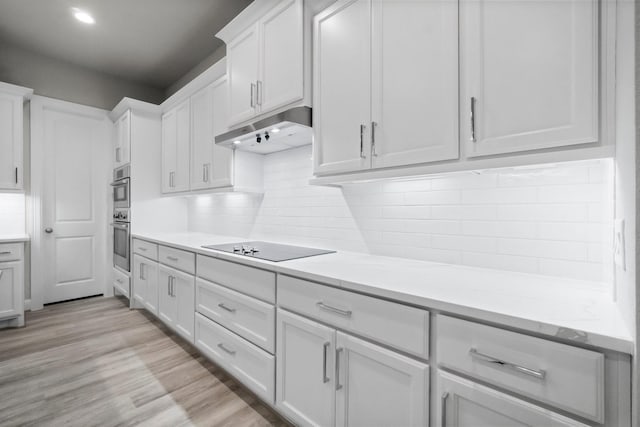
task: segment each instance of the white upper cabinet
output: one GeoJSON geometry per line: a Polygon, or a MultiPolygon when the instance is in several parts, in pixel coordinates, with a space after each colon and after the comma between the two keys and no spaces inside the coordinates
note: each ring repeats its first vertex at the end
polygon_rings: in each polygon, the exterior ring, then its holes
{"type": "Polygon", "coordinates": [[[163,115],[162,120],[162,189],[163,193],[169,193],[189,190],[190,136],[190,105],[189,100],[186,100],[163,115]]]}
{"type": "Polygon", "coordinates": [[[302,0],[287,0],[281,2],[258,22],[260,41],[260,47],[259,76],[257,84],[257,103],[261,113],[268,112],[303,98],[303,5],[302,0]]]}
{"type": "Polygon", "coordinates": [[[358,171],[365,169],[409,165],[458,158],[458,7],[456,1],[414,0],[351,0],[340,1],[316,16],[314,24],[314,88],[315,174],[326,174],[358,171]]]}
{"type": "Polygon", "coordinates": [[[304,9],[302,0],[272,0],[253,3],[220,32],[216,35],[227,43],[227,70],[229,93],[228,107],[229,106],[228,126],[233,126],[300,100],[304,98],[304,9]]]}
{"type": "Polygon", "coordinates": [[[520,0],[461,1],[461,135],[466,147],[466,156],[471,157],[597,142],[598,136],[598,0],[572,0],[543,2],[520,0]]]}
{"type": "Polygon", "coordinates": [[[210,85],[191,96],[191,190],[212,188],[232,185],[231,173],[232,171],[233,151],[215,144],[214,139],[216,132],[220,133],[225,131],[224,125],[226,116],[226,78],[222,77],[210,85]]]}
{"type": "Polygon", "coordinates": [[[25,97],[31,94],[32,90],[4,83],[0,83],[0,190],[6,189],[11,190],[23,189],[23,105],[25,97]]]}
{"type": "Polygon", "coordinates": [[[130,162],[131,144],[131,111],[127,109],[115,123],[114,156],[115,167],[121,166],[130,162]]]}
{"type": "Polygon", "coordinates": [[[372,160],[374,168],[409,165],[458,158],[458,2],[450,0],[373,0],[372,5],[373,33],[372,50],[372,160]]]}
{"type": "Polygon", "coordinates": [[[229,125],[239,123],[251,118],[256,114],[257,106],[257,101],[258,63],[259,59],[258,55],[258,29],[255,24],[246,30],[227,44],[227,58],[229,93],[229,125]]]}
{"type": "Polygon", "coordinates": [[[369,127],[371,97],[370,92],[370,55],[371,5],[370,0],[340,1],[316,17],[314,25],[314,101],[313,112],[314,134],[314,164],[316,173],[335,173],[361,170],[371,168],[370,154],[369,127]]]}

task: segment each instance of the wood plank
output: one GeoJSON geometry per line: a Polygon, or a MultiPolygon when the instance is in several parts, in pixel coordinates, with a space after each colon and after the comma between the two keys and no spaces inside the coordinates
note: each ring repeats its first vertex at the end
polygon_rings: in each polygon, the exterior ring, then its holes
{"type": "Polygon", "coordinates": [[[48,306],[40,311],[27,313],[27,327],[18,329],[4,329],[0,333],[0,426],[29,425],[172,426],[290,426],[287,422],[221,369],[200,355],[197,350],[177,336],[146,311],[129,310],[125,299],[99,297],[48,306]]]}

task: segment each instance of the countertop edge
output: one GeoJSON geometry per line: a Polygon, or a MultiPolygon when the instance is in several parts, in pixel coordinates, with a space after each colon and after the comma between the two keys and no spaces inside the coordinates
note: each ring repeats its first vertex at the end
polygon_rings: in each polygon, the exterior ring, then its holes
{"type": "MultiPolygon", "coordinates": [[[[142,233],[132,233],[132,237],[158,244],[166,245],[201,255],[237,263],[252,267],[287,275],[373,296],[421,307],[425,309],[504,326],[560,340],[564,342],[580,345],[586,345],[631,355],[634,351],[634,344],[631,337],[625,338],[569,328],[564,325],[545,322],[518,316],[485,310],[481,308],[434,299],[412,294],[408,294],[390,289],[384,289],[364,283],[352,282],[324,276],[280,263],[248,258],[242,256],[215,251],[201,247],[188,245],[178,242],[155,237],[142,233]],[[574,332],[581,337],[586,335],[587,339],[573,340],[559,334],[567,331],[574,332]]],[[[228,239],[247,240],[230,236],[220,236],[228,239]]]]}

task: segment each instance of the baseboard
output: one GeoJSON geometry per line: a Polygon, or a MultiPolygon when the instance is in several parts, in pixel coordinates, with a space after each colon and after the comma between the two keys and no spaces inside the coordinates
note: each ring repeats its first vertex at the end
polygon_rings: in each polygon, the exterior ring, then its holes
{"type": "Polygon", "coordinates": [[[24,302],[24,311],[31,311],[31,299],[25,299],[24,302]]]}

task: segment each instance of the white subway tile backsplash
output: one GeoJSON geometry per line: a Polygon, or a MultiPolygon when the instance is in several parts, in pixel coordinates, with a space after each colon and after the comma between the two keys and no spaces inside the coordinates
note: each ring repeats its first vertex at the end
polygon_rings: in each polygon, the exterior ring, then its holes
{"type": "Polygon", "coordinates": [[[24,234],[26,229],[26,225],[25,221],[26,215],[25,195],[21,193],[0,193],[0,234],[24,234]]]}
{"type": "Polygon", "coordinates": [[[190,230],[327,248],[515,271],[591,280],[610,280],[612,273],[611,249],[613,206],[613,169],[608,160],[569,163],[529,168],[518,168],[449,174],[419,179],[352,184],[340,188],[312,186],[307,183],[312,175],[311,149],[309,146],[264,156],[264,195],[219,194],[194,198],[190,201],[189,218],[190,230]]]}

